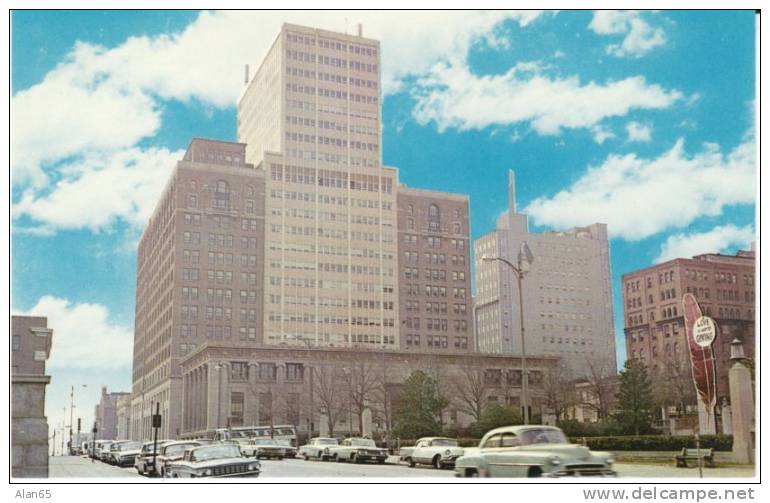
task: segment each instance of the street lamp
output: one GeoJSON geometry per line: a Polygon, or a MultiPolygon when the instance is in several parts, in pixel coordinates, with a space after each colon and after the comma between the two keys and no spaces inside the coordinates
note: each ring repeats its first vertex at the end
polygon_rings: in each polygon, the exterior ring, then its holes
{"type": "Polygon", "coordinates": [[[515,265],[506,259],[501,257],[495,257],[484,255],[481,258],[482,261],[499,261],[505,264],[516,274],[519,292],[519,306],[520,322],[521,344],[522,387],[521,401],[523,409],[523,419],[525,425],[529,424],[528,393],[528,374],[526,366],[525,334],[524,321],[522,280],[525,273],[529,271],[530,266],[534,258],[526,242],[523,242],[519,251],[517,259],[518,265],[515,265]]]}

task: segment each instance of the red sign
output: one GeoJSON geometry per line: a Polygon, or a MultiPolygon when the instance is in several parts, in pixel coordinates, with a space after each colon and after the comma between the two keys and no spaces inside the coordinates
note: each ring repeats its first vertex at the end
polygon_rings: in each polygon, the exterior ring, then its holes
{"type": "Polygon", "coordinates": [[[716,399],[716,375],[713,351],[711,345],[701,346],[696,339],[694,332],[694,327],[697,320],[702,317],[702,312],[694,296],[690,292],[683,295],[684,320],[687,340],[690,356],[693,380],[699,397],[705,406],[708,413],[712,414],[716,399]]]}

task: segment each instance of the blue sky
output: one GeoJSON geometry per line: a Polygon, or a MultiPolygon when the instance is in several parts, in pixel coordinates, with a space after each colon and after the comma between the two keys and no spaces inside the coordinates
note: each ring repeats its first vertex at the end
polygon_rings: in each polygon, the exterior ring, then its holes
{"type": "Polygon", "coordinates": [[[754,135],[755,71],[755,19],[752,11],[570,12],[310,13],[155,11],[20,12],[12,14],[12,311],[47,315],[55,331],[48,410],[51,425],[58,424],[70,384],[89,384],[77,394],[83,417],[90,422],[101,384],[113,390],[129,389],[134,305],[136,242],[173,165],[193,136],[235,140],[235,106],[246,62],[255,67],[285,20],[342,31],[362,21],[365,35],[381,40],[384,90],[382,143],[385,163],[399,168],[401,180],[411,186],[470,194],[473,238],[492,231],[496,217],[506,208],[506,170],[515,169],[519,210],[530,214],[530,227],[537,231],[603,222],[609,225],[619,362],[624,360],[619,280],[622,274],[672,257],[745,248],[754,237],[756,178],[754,135]]]}

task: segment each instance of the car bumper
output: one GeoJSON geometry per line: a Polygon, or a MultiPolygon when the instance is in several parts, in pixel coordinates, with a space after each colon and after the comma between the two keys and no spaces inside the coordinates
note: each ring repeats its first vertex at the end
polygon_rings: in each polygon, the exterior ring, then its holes
{"type": "Polygon", "coordinates": [[[571,470],[569,468],[547,473],[542,476],[549,478],[574,477],[617,477],[617,472],[608,468],[585,470],[571,470]]]}
{"type": "Polygon", "coordinates": [[[387,459],[387,455],[381,455],[361,454],[356,454],[356,459],[357,459],[361,461],[375,461],[379,462],[383,461],[387,459]]]}
{"type": "Polygon", "coordinates": [[[440,461],[446,465],[453,465],[457,462],[455,461],[461,456],[459,455],[453,455],[451,456],[442,457],[440,461]]]}

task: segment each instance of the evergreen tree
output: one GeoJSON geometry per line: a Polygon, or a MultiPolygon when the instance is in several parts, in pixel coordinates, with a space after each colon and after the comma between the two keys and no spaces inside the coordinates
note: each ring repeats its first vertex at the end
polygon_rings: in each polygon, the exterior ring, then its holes
{"type": "Polygon", "coordinates": [[[502,406],[496,403],[491,403],[485,407],[480,419],[474,427],[474,433],[478,436],[482,436],[492,429],[504,426],[517,425],[523,423],[521,415],[518,410],[508,407],[502,406]]]}
{"type": "Polygon", "coordinates": [[[645,366],[636,360],[631,359],[626,361],[624,368],[619,374],[620,386],[617,397],[620,410],[617,415],[617,420],[625,432],[637,435],[648,433],[652,430],[652,415],[655,405],[653,392],[650,380],[645,366]]]}
{"type": "Polygon", "coordinates": [[[448,401],[439,392],[436,383],[427,373],[418,370],[413,372],[405,381],[403,392],[396,415],[394,432],[398,437],[415,439],[425,436],[437,435],[441,433],[440,413],[448,405],[448,401]]]}

